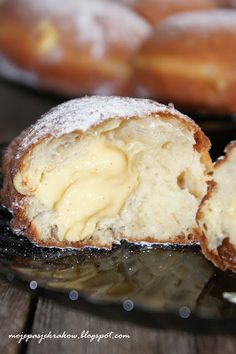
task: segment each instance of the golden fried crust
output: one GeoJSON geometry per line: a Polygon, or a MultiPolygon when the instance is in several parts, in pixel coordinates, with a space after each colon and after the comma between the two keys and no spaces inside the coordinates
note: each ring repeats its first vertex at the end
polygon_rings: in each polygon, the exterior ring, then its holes
{"type": "Polygon", "coordinates": [[[133,89],[131,79],[132,72],[131,63],[134,53],[149,32],[150,27],[143,19],[129,9],[119,4],[104,0],[71,0],[67,1],[61,0],[57,1],[53,0],[40,1],[28,0],[9,0],[0,4],[0,51],[10,62],[37,75],[38,82],[43,86],[48,87],[67,95],[77,96],[83,94],[106,94],[129,95],[133,89]]]}
{"type": "Polygon", "coordinates": [[[199,238],[203,254],[217,267],[224,271],[225,270],[229,269],[235,272],[236,272],[236,264],[235,260],[236,256],[236,250],[234,246],[230,243],[229,238],[225,238],[222,243],[217,249],[216,252],[210,251],[207,246],[207,241],[206,237],[203,233],[199,235],[199,238]]]}
{"type": "MultiPolygon", "coordinates": [[[[172,105],[168,107],[149,100],[141,100],[113,97],[103,98],[93,97],[87,98],[72,100],[55,108],[50,111],[40,120],[26,130],[10,144],[3,158],[3,177],[4,181],[3,188],[0,193],[0,202],[14,213],[11,225],[12,230],[17,234],[23,234],[29,238],[32,242],[42,246],[69,247],[79,248],[85,246],[93,246],[111,248],[112,244],[100,245],[96,242],[88,240],[81,242],[63,242],[52,240],[42,241],[33,225],[29,223],[26,213],[26,208],[24,204],[25,197],[17,192],[13,184],[14,176],[23,169],[24,161],[25,156],[31,152],[35,146],[39,144],[44,140],[62,137],[65,133],[62,126],[58,132],[58,116],[70,119],[66,115],[71,107],[76,108],[73,106],[80,102],[93,99],[112,101],[114,106],[117,100],[123,103],[128,102],[132,105],[136,102],[144,102],[151,109],[145,116],[157,119],[163,119],[169,121],[178,121],[186,128],[194,134],[196,143],[194,147],[201,155],[202,162],[206,167],[206,172],[212,168],[212,162],[209,154],[210,142],[198,125],[194,123],[191,119],[174,109],[172,105]],[[49,131],[47,127],[44,131],[40,125],[51,114],[55,122],[54,127],[49,131]]],[[[106,121],[112,118],[103,114],[102,118],[98,108],[97,116],[93,116],[87,126],[86,130],[82,129],[78,129],[80,123],[74,123],[77,129],[71,128],[70,133],[76,134],[80,137],[90,129],[96,129],[106,121]]],[[[186,243],[186,236],[182,235],[178,235],[175,239],[167,239],[165,243],[186,243]]],[[[138,114],[134,115],[131,110],[131,115],[127,115],[117,114],[117,118],[121,120],[138,119],[138,114]]],[[[198,229],[196,233],[188,235],[189,244],[197,241],[197,237],[198,229]]],[[[141,241],[149,242],[157,242],[153,239],[149,237],[141,241]]],[[[129,237],[129,241],[140,242],[140,240],[133,239],[129,237]]],[[[127,238],[128,235],[120,235],[120,239],[127,238]]],[[[140,116],[145,115],[141,111],[140,116]]]]}
{"type": "Polygon", "coordinates": [[[220,0],[190,0],[192,1],[186,0],[135,0],[137,1],[129,0],[121,0],[122,2],[131,6],[134,10],[147,19],[150,23],[154,25],[158,22],[169,16],[177,13],[190,11],[201,10],[207,10],[217,8],[221,5],[220,0]]]}
{"type": "Polygon", "coordinates": [[[236,11],[232,10],[211,10],[213,11],[189,13],[173,16],[163,21],[156,27],[151,35],[144,43],[135,61],[135,70],[137,82],[153,96],[164,102],[172,102],[181,107],[198,110],[202,109],[219,114],[236,112],[236,93],[234,89],[236,82],[236,11]]]}
{"type": "MultiPolygon", "coordinates": [[[[213,262],[213,264],[223,270],[231,269],[232,271],[236,272],[236,248],[231,243],[229,237],[224,238],[221,245],[215,250],[210,250],[208,247],[208,241],[205,233],[207,230],[207,225],[205,224],[201,227],[201,231],[199,235],[199,239],[201,246],[202,252],[207,258],[213,262]]],[[[196,219],[200,227],[200,223],[200,222],[204,217],[204,213],[203,208],[207,200],[209,200],[217,187],[217,183],[214,181],[210,181],[208,184],[208,191],[206,195],[203,199],[199,208],[196,219]]],[[[228,161],[230,155],[233,149],[236,148],[236,141],[232,141],[226,146],[225,150],[225,155],[217,160],[214,166],[215,170],[219,168],[228,161]]]]}

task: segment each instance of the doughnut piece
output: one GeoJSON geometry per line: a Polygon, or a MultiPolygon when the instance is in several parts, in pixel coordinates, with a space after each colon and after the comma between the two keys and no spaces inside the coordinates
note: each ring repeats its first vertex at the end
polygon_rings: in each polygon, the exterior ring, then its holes
{"type": "Polygon", "coordinates": [[[137,80],[145,89],[149,91],[150,96],[157,97],[160,101],[167,102],[172,102],[178,106],[187,109],[205,110],[211,112],[227,114],[236,112],[236,31],[236,10],[213,10],[206,12],[198,12],[175,15],[161,22],[155,29],[151,36],[146,41],[142,47],[135,63],[137,80]]]}
{"type": "Polygon", "coordinates": [[[197,125],[191,120],[174,109],[148,100],[113,97],[89,97],[69,101],[53,109],[22,134],[9,147],[3,160],[4,186],[1,195],[2,203],[13,212],[12,230],[18,234],[23,234],[33,241],[40,245],[66,247],[80,247],[84,246],[111,247],[113,242],[123,239],[133,241],[189,243],[195,241],[197,230],[195,218],[200,203],[207,190],[207,171],[211,165],[209,154],[209,141],[197,125]]]}
{"type": "Polygon", "coordinates": [[[153,25],[157,24],[160,21],[169,16],[177,13],[200,10],[207,10],[216,8],[221,6],[220,0],[190,0],[192,1],[186,0],[120,0],[124,3],[128,5],[134,9],[134,10],[145,18],[153,25]]]}
{"type": "MultiPolygon", "coordinates": [[[[78,96],[86,94],[129,95],[132,91],[132,60],[134,54],[148,34],[151,27],[146,21],[121,4],[103,0],[48,0],[44,1],[26,0],[10,0],[0,2],[0,52],[11,65],[15,65],[19,72],[15,68],[16,80],[20,77],[28,82],[29,75],[33,76],[32,85],[40,85],[66,95],[78,96]]],[[[11,75],[12,70],[9,70],[9,75],[11,75]]]]}
{"type": "Polygon", "coordinates": [[[225,156],[219,159],[215,164],[214,169],[213,180],[209,185],[209,190],[201,205],[197,215],[197,219],[202,231],[200,239],[202,250],[206,257],[212,261],[215,265],[223,270],[230,269],[236,273],[236,141],[232,141],[225,149],[225,156]]]}

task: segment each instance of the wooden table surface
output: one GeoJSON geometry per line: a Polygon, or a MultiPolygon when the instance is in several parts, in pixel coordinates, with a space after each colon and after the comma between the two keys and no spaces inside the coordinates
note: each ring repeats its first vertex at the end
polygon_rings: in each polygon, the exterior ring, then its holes
{"type": "MultiPolygon", "coordinates": [[[[7,354],[33,354],[50,353],[65,354],[82,353],[95,354],[104,353],[112,354],[127,353],[158,353],[162,354],[177,353],[185,354],[194,353],[234,354],[236,350],[236,338],[232,336],[208,335],[198,335],[175,331],[166,331],[149,329],[124,322],[116,322],[97,317],[91,314],[65,308],[53,301],[36,297],[32,294],[18,289],[8,282],[0,281],[0,354],[7,354]],[[61,334],[65,331],[68,334],[80,333],[85,330],[92,334],[105,334],[112,331],[118,334],[128,334],[130,339],[104,339],[99,342],[86,339],[45,339],[39,344],[35,338],[26,342],[17,343],[17,339],[8,338],[10,334],[41,334],[50,332],[54,334],[61,334]]],[[[25,99],[25,91],[6,84],[0,81],[0,142],[8,141],[18,134],[22,129],[30,124],[42,113],[49,109],[56,98],[44,99],[44,103],[39,103],[39,99],[36,93],[26,92],[31,101],[25,99]],[[14,95],[14,101],[11,100],[14,95]]]]}

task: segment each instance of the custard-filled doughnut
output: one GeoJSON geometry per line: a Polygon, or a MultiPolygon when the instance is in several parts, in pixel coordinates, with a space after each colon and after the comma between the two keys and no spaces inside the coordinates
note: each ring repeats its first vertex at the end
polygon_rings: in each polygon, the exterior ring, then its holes
{"type": "Polygon", "coordinates": [[[179,106],[182,106],[188,109],[203,109],[210,112],[223,113],[232,113],[236,112],[236,18],[236,10],[230,10],[222,9],[205,12],[198,12],[182,14],[173,16],[161,22],[146,41],[142,47],[135,63],[136,69],[136,77],[140,84],[153,96],[164,102],[172,102],[179,106]]]}
{"type": "Polygon", "coordinates": [[[149,100],[113,97],[95,97],[91,96],[67,102],[53,109],[12,142],[6,152],[3,163],[4,186],[1,195],[1,202],[13,212],[12,232],[26,235],[29,239],[40,245],[66,247],[80,247],[84,246],[111,247],[112,243],[124,239],[131,241],[186,243],[195,242],[198,230],[195,218],[200,203],[207,190],[207,173],[211,166],[211,160],[208,153],[210,144],[208,139],[194,122],[174,109],[149,100]]]}
{"type": "Polygon", "coordinates": [[[0,51],[11,64],[15,64],[19,69],[25,69],[30,73],[38,78],[38,82],[45,86],[68,95],[76,95],[96,93],[101,94],[115,94],[126,95],[133,91],[131,82],[132,70],[131,62],[136,51],[149,32],[150,28],[147,22],[129,9],[120,4],[104,0],[47,0],[43,1],[27,0],[9,0],[0,3],[0,51]]]}
{"type": "Polygon", "coordinates": [[[221,6],[220,0],[120,0],[134,9],[138,13],[148,20],[152,24],[154,25],[161,20],[169,16],[177,13],[200,10],[207,10],[216,8],[221,6]]]}
{"type": "Polygon", "coordinates": [[[200,240],[203,253],[217,266],[223,270],[230,269],[236,273],[236,141],[229,143],[225,150],[225,156],[216,162],[214,168],[213,181],[210,183],[208,192],[202,203],[197,216],[198,222],[202,230],[200,240]]]}

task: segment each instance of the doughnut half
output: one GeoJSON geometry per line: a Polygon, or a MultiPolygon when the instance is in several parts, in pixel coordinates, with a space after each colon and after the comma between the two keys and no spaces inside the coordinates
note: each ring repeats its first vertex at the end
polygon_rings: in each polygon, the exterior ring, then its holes
{"type": "Polygon", "coordinates": [[[236,112],[236,31],[236,10],[220,9],[202,12],[200,11],[172,16],[158,24],[153,32],[143,45],[135,63],[136,71],[136,77],[139,83],[153,96],[164,102],[172,102],[180,107],[190,109],[204,110],[221,114],[236,112]]]}
{"type": "Polygon", "coordinates": [[[236,273],[236,141],[229,143],[225,150],[225,156],[219,159],[215,164],[214,168],[213,181],[210,182],[208,192],[201,205],[197,215],[197,219],[202,231],[200,239],[202,250],[206,257],[210,259],[215,265],[223,270],[230,269],[236,273]]]}
{"type": "Polygon", "coordinates": [[[80,247],[84,246],[111,247],[112,243],[124,239],[131,241],[190,243],[195,241],[198,228],[195,219],[199,205],[207,190],[207,173],[212,164],[208,153],[210,142],[200,129],[192,120],[175,110],[172,106],[167,107],[150,100],[113,97],[86,97],[69,101],[53,109],[11,143],[5,155],[3,163],[4,185],[1,194],[2,203],[13,212],[12,230],[18,234],[24,234],[31,240],[40,245],[66,247],[80,247]]]}
{"type": "Polygon", "coordinates": [[[28,0],[9,0],[0,2],[0,51],[9,65],[14,66],[13,70],[9,70],[9,76],[18,69],[22,79],[27,81],[30,74],[32,78],[32,85],[45,87],[66,95],[78,96],[86,94],[127,95],[131,94],[133,90],[132,77],[132,61],[134,55],[144,39],[149,34],[150,26],[145,20],[128,8],[118,3],[104,0],[46,0],[42,1],[28,0]],[[23,76],[21,70],[26,70],[23,76]]]}

